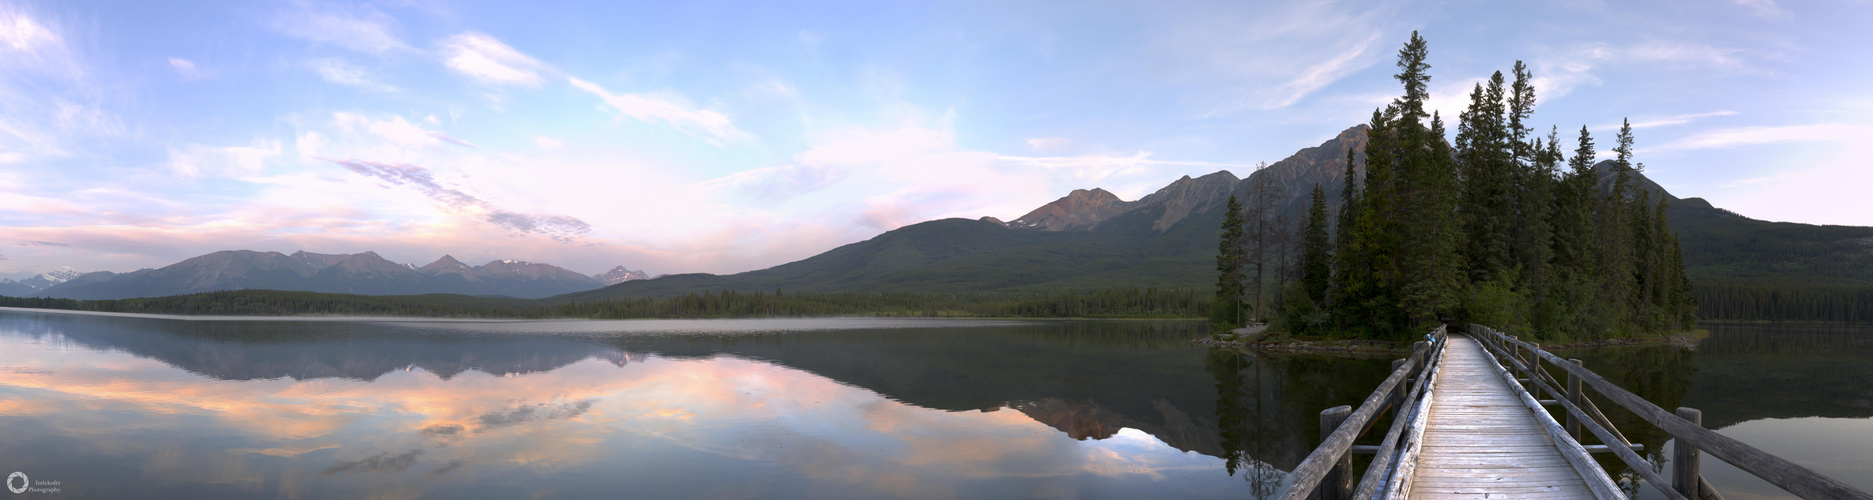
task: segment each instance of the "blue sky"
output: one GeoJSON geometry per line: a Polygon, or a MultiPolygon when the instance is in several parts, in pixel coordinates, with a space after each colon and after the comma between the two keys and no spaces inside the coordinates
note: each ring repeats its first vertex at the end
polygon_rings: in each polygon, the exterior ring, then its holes
{"type": "Polygon", "coordinates": [[[941,217],[1016,217],[1075,188],[1103,187],[1132,200],[1179,177],[1228,169],[1241,176],[1358,123],[1400,91],[1391,77],[1396,50],[1417,29],[1431,42],[1433,106],[1454,118],[1474,83],[1523,59],[1535,72],[1539,105],[1533,122],[1570,138],[1584,124],[1607,146],[1622,117],[1633,120],[1646,172],[1678,196],[1698,196],[1753,218],[1873,226],[1873,84],[1873,57],[1865,48],[1873,1],[1544,2],[849,2],[412,2],[271,2],[0,2],[0,276],[22,276],[59,267],[127,272],[225,248],[346,253],[373,250],[398,262],[426,263],[448,253],[473,264],[502,258],[549,262],[591,274],[619,265],[656,273],[745,271],[796,260],[903,225],[941,217]]]}

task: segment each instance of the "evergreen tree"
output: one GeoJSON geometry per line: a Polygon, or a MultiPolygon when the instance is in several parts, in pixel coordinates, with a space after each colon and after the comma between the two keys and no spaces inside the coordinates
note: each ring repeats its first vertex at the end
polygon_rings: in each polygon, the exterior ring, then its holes
{"type": "Polygon", "coordinates": [[[1517,214],[1515,210],[1516,148],[1511,142],[1513,137],[1506,116],[1503,75],[1498,71],[1492,77],[1487,88],[1479,84],[1473,90],[1468,108],[1460,117],[1458,134],[1456,138],[1457,158],[1463,181],[1463,197],[1459,209],[1465,225],[1465,237],[1462,248],[1467,257],[1467,276],[1474,283],[1498,280],[1513,267],[1512,245],[1514,241],[1517,214]]]}
{"type": "Polygon", "coordinates": [[[1324,191],[1317,183],[1313,190],[1303,239],[1302,282],[1308,298],[1316,304],[1325,304],[1332,266],[1329,260],[1329,245],[1327,227],[1328,223],[1324,191]]]}
{"type": "MultiPolygon", "coordinates": [[[[1637,321],[1632,299],[1636,296],[1634,283],[1635,257],[1630,218],[1631,211],[1630,178],[1633,139],[1629,123],[1625,123],[1616,137],[1613,183],[1600,197],[1595,228],[1597,235],[1598,278],[1600,282],[1600,306],[1615,322],[1610,326],[1625,327],[1637,321]]],[[[1612,333],[1609,329],[1598,329],[1590,333],[1602,337],[1612,333]]]]}
{"type": "Polygon", "coordinates": [[[1516,192],[1514,258],[1521,282],[1516,285],[1527,299],[1530,307],[1527,316],[1532,327],[1540,331],[1546,328],[1550,317],[1549,293],[1551,288],[1552,229],[1550,218],[1553,211],[1555,178],[1561,158],[1558,149],[1551,149],[1558,138],[1553,130],[1545,143],[1539,137],[1531,141],[1527,137],[1533,130],[1525,127],[1525,120],[1531,116],[1536,102],[1532,76],[1520,60],[1513,67],[1514,79],[1508,105],[1508,126],[1511,133],[1510,142],[1514,149],[1514,183],[1516,192]]]}
{"type": "MultiPolygon", "coordinates": [[[[1360,316],[1355,305],[1358,301],[1354,299],[1355,282],[1366,281],[1363,272],[1366,263],[1361,259],[1353,234],[1361,209],[1354,149],[1348,147],[1345,170],[1333,251],[1334,266],[1332,291],[1328,303],[1335,321],[1342,329],[1346,328],[1348,318],[1360,316]]],[[[1368,128],[1369,139],[1375,129],[1368,128]]],[[[1379,120],[1375,110],[1374,122],[1379,120]]]]}
{"type": "Polygon", "coordinates": [[[1232,193],[1227,203],[1218,246],[1217,266],[1218,280],[1215,289],[1215,298],[1210,309],[1212,321],[1233,327],[1243,324],[1239,306],[1243,303],[1246,259],[1243,244],[1244,235],[1243,207],[1232,193]]]}
{"type": "Polygon", "coordinates": [[[1398,244],[1403,233],[1397,222],[1398,211],[1396,166],[1400,163],[1394,144],[1398,131],[1394,124],[1399,120],[1400,107],[1396,104],[1374,111],[1369,128],[1365,162],[1366,170],[1365,183],[1360,193],[1352,227],[1342,248],[1347,249],[1345,286],[1341,293],[1340,310],[1346,321],[1366,336],[1390,335],[1403,328],[1397,296],[1394,290],[1394,277],[1398,274],[1397,265],[1398,244]]]}

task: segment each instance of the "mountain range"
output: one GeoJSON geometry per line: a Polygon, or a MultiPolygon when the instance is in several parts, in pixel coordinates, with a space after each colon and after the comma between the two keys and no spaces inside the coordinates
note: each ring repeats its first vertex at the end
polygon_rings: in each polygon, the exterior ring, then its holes
{"type": "MultiPolygon", "coordinates": [[[[1245,200],[1258,185],[1273,193],[1277,211],[1298,226],[1316,184],[1326,192],[1329,206],[1335,208],[1346,179],[1347,151],[1354,151],[1355,176],[1362,177],[1366,127],[1360,124],[1240,179],[1228,171],[1181,178],[1133,202],[1100,188],[1078,189],[1009,222],[993,218],[936,220],[905,226],[801,260],[765,269],[727,275],[685,274],[656,276],[619,267],[591,277],[546,264],[499,260],[471,267],[447,255],[423,267],[393,263],[373,253],[332,254],[224,251],[193,258],[167,267],[120,274],[105,272],[80,274],[68,268],[19,281],[0,281],[0,295],[98,299],[159,296],[232,289],[268,289],[380,295],[444,293],[580,300],[632,297],[667,297],[707,291],[902,292],[947,293],[1054,291],[1142,287],[1208,289],[1213,283],[1216,240],[1226,200],[1232,195],[1245,200]]],[[[1689,276],[1698,284],[1741,282],[1761,283],[1873,285],[1873,228],[1758,221],[1715,207],[1701,198],[1678,198],[1639,173],[1635,184],[1669,201],[1668,222],[1679,235],[1689,276]]],[[[1611,182],[1610,162],[1599,163],[1603,182],[1611,182]]]]}
{"type": "MultiPolygon", "coordinates": [[[[1328,207],[1337,207],[1346,178],[1347,151],[1353,150],[1356,176],[1362,177],[1366,127],[1361,124],[1240,179],[1226,170],[1194,178],[1186,176],[1137,201],[1126,201],[1101,188],[1079,189],[1007,223],[994,218],[936,220],[906,226],[796,262],[732,275],[682,274],[629,282],[563,296],[559,300],[599,300],[616,297],[665,297],[710,290],[844,292],[1011,292],[1136,287],[1207,289],[1213,285],[1217,235],[1228,196],[1247,200],[1251,190],[1264,180],[1273,189],[1276,211],[1297,225],[1303,219],[1315,185],[1326,191],[1328,207]]],[[[1827,226],[1755,220],[1715,207],[1701,198],[1679,198],[1636,172],[1634,184],[1668,201],[1667,222],[1679,235],[1690,277],[1699,284],[1745,280],[1806,285],[1819,283],[1873,285],[1873,227],[1827,226]]],[[[1595,164],[1604,185],[1612,182],[1611,160],[1595,164]]]]}
{"type": "Polygon", "coordinates": [[[68,268],[16,282],[1,283],[0,295],[33,296],[80,299],[112,299],[177,295],[218,290],[263,289],[370,295],[410,295],[440,293],[538,298],[587,290],[647,277],[644,272],[619,267],[598,276],[588,276],[548,264],[509,260],[497,260],[471,267],[448,255],[422,267],[392,262],[371,251],[352,254],[320,254],[301,251],[291,254],[239,250],[213,252],[164,267],[125,273],[99,272],[79,274],[68,268]],[[31,287],[45,281],[49,286],[31,287]]]}

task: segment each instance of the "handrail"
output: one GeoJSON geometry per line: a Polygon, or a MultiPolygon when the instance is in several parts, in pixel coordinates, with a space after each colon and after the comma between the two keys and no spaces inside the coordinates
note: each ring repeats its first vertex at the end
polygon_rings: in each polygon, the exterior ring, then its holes
{"type": "Polygon", "coordinates": [[[1403,401],[1409,404],[1409,408],[1398,408],[1394,415],[1393,424],[1382,441],[1377,453],[1358,483],[1352,498],[1357,499],[1372,498],[1381,486],[1393,480],[1391,472],[1399,467],[1407,451],[1398,447],[1407,439],[1404,434],[1416,415],[1422,414],[1427,408],[1425,404],[1436,378],[1438,363],[1444,350],[1437,348],[1431,348],[1424,364],[1425,369],[1419,371],[1417,381],[1403,401]]]}
{"type": "MultiPolygon", "coordinates": [[[[1538,358],[1546,360],[1577,377],[1609,400],[1632,412],[1677,440],[1678,446],[1692,446],[1802,498],[1810,500],[1831,500],[1836,499],[1873,500],[1873,496],[1791,462],[1710,430],[1679,417],[1626,390],[1583,367],[1574,365],[1532,344],[1526,343],[1484,326],[1471,324],[1473,333],[1479,331],[1501,343],[1528,349],[1538,358]]],[[[1563,397],[1557,397],[1571,411],[1579,411],[1577,407],[1563,397]]],[[[1545,381],[1540,384],[1552,394],[1560,394],[1546,385],[1545,381]]],[[[1649,471],[1649,467],[1634,467],[1635,471],[1649,471]]],[[[1600,436],[1603,442],[1613,443],[1608,436],[1600,436]]],[[[1668,495],[1676,492],[1669,488],[1663,488],[1668,495]]],[[[1609,446],[1617,451],[1623,447],[1609,446]]]]}
{"type": "MultiPolygon", "coordinates": [[[[1569,436],[1552,417],[1536,398],[1517,384],[1515,377],[1496,360],[1492,354],[1491,366],[1494,372],[1514,388],[1519,400],[1528,411],[1535,415],[1539,426],[1545,431],[1562,456],[1577,473],[1596,498],[1626,500],[1627,498],[1610,477],[1588,454],[1578,441],[1569,436]]],[[[1532,383],[1537,385],[1538,390],[1548,390],[1552,395],[1554,391],[1539,377],[1524,369],[1532,383]]],[[[1570,411],[1579,412],[1579,408],[1571,408],[1570,411]]],[[[1519,360],[1513,360],[1519,365],[1519,360]]],[[[1526,367],[1516,366],[1521,369],[1526,367]]]]}
{"type": "Polygon", "coordinates": [[[1393,394],[1406,379],[1419,372],[1420,367],[1426,366],[1432,351],[1441,350],[1445,336],[1445,326],[1439,326],[1430,333],[1433,342],[1425,348],[1418,349],[1367,397],[1358,408],[1349,415],[1298,465],[1288,474],[1289,484],[1279,498],[1283,500],[1305,500],[1313,495],[1316,490],[1335,490],[1323,495],[1336,500],[1347,491],[1340,489],[1343,485],[1322,485],[1323,480],[1343,464],[1343,459],[1352,452],[1353,443],[1376,419],[1378,415],[1395,406],[1393,394]]]}
{"type": "MultiPolygon", "coordinates": [[[[1607,447],[1646,481],[1672,500],[1690,500],[1687,496],[1678,492],[1651,468],[1649,463],[1626,446],[1612,445],[1607,447]]],[[[1482,343],[1492,356],[1504,358],[1514,368],[1525,373],[1529,372],[1528,367],[1524,365],[1521,359],[1504,352],[1501,347],[1484,342],[1482,343]]],[[[1606,443],[1617,443],[1616,438],[1610,426],[1603,426],[1596,421],[1582,421],[1583,426],[1606,443]]],[[[1557,396],[1556,400],[1561,403],[1568,412],[1583,415],[1583,411],[1571,401],[1564,397],[1557,396]]],[[[1559,394],[1556,390],[1531,374],[1530,380],[1537,384],[1539,389],[1553,395],[1559,394]]]]}

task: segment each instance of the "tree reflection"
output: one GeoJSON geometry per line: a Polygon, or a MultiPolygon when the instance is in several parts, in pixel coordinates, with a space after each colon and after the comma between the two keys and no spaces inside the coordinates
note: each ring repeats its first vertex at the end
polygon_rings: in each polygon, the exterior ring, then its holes
{"type": "Polygon", "coordinates": [[[1269,444],[1265,438],[1270,422],[1260,390],[1266,368],[1262,358],[1232,350],[1211,349],[1206,358],[1206,370],[1216,379],[1217,401],[1216,405],[1223,455],[1228,473],[1233,476],[1239,471],[1250,486],[1252,495],[1259,499],[1269,498],[1278,490],[1285,473],[1267,462],[1255,458],[1270,456],[1269,444]],[[1251,385],[1257,390],[1248,390],[1251,385]]]}

